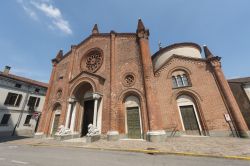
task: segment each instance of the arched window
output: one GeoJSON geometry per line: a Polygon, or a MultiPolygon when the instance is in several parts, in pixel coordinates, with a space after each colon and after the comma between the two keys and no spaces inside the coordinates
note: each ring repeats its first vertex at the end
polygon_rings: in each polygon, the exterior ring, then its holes
{"type": "Polygon", "coordinates": [[[172,80],[173,88],[183,87],[188,86],[190,86],[190,81],[189,83],[188,77],[186,73],[187,72],[185,72],[181,70],[177,70],[179,71],[174,71],[172,74],[172,80]]]}
{"type": "Polygon", "coordinates": [[[172,76],[172,80],[173,86],[174,88],[178,87],[177,81],[175,77],[176,76],[172,76]]]}

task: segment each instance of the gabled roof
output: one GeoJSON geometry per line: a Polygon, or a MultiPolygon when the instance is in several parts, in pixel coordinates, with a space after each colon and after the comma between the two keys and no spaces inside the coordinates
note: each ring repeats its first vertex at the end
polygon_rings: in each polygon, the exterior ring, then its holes
{"type": "MultiPolygon", "coordinates": [[[[102,33],[92,34],[88,36],[88,37],[83,40],[78,44],[74,45],[77,47],[75,48],[78,48],[88,41],[89,40],[94,37],[110,37],[111,33],[115,33],[116,36],[122,36],[120,37],[129,36],[136,36],[136,33],[119,33],[112,31],[109,33],[102,33]]],[[[68,52],[64,54],[60,61],[70,55],[71,51],[70,49],[68,52]]]]}
{"type": "Polygon", "coordinates": [[[20,81],[25,83],[34,85],[46,88],[48,88],[48,84],[46,83],[41,82],[27,78],[11,74],[4,74],[4,73],[0,71],[0,76],[15,80],[20,81]]]}
{"type": "Polygon", "coordinates": [[[249,83],[250,81],[250,77],[241,77],[243,78],[229,79],[228,82],[233,83],[249,83]]]}

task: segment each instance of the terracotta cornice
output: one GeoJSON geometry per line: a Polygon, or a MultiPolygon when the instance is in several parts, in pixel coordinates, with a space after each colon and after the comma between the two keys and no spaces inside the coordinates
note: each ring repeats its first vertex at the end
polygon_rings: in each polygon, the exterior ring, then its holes
{"type": "Polygon", "coordinates": [[[73,82],[83,74],[84,74],[97,78],[100,82],[104,82],[106,79],[103,77],[94,73],[93,73],[86,71],[82,71],[72,79],[68,82],[71,83],[73,82]]]}
{"type": "MultiPolygon", "coordinates": [[[[92,34],[90,35],[74,47],[78,48],[92,38],[99,37],[110,37],[111,33],[100,33],[96,34],[92,34]]],[[[121,37],[135,37],[136,39],[136,33],[120,33],[114,32],[116,36],[121,37]]],[[[71,54],[72,50],[69,51],[60,59],[61,60],[56,62],[58,63],[71,54]]]]}
{"type": "Polygon", "coordinates": [[[155,75],[159,75],[161,71],[165,69],[166,68],[168,64],[171,60],[176,58],[177,59],[188,60],[200,62],[207,63],[208,61],[207,59],[203,59],[199,58],[190,57],[179,55],[173,54],[175,55],[173,55],[168,59],[156,70],[154,72],[155,75]]]}

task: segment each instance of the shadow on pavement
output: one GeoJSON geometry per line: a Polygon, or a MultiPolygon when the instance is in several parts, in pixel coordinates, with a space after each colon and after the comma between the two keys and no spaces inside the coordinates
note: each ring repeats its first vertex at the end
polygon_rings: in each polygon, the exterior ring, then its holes
{"type": "Polygon", "coordinates": [[[18,140],[30,138],[32,137],[20,136],[3,136],[1,137],[0,138],[0,143],[13,141],[18,140]]]}

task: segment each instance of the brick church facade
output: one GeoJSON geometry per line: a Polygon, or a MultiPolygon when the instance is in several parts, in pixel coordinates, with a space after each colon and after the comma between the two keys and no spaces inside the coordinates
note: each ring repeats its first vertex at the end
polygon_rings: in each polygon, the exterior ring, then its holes
{"type": "Polygon", "coordinates": [[[92,34],[78,45],[73,45],[70,51],[64,55],[61,50],[52,61],[53,67],[45,103],[39,126],[37,135],[50,136],[57,135],[58,126],[62,125],[71,130],[72,137],[86,136],[88,124],[93,124],[109,140],[115,140],[123,138],[140,139],[146,139],[150,141],[162,141],[166,136],[181,135],[222,136],[234,136],[249,137],[249,130],[236,102],[221,68],[220,57],[215,56],[204,46],[205,58],[201,56],[202,48],[194,43],[179,43],[168,46],[151,55],[149,47],[149,31],[144,27],[143,22],[139,19],[136,33],[119,33],[112,31],[108,33],[100,33],[96,24],[92,30],[92,34]]]}

